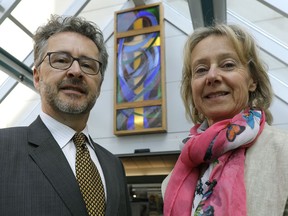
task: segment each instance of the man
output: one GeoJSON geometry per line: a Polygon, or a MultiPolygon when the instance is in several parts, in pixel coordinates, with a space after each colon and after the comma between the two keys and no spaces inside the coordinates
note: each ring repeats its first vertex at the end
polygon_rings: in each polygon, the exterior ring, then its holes
{"type": "Polygon", "coordinates": [[[55,216],[69,215],[84,216],[88,215],[129,216],[131,212],[129,198],[123,166],[119,159],[91,139],[87,125],[89,114],[99,95],[105,72],[108,56],[105,46],[102,33],[95,24],[76,17],[62,17],[53,15],[48,23],[38,28],[34,37],[34,55],[35,67],[33,72],[34,84],[41,97],[42,110],[38,118],[29,127],[20,127],[0,129],[0,165],[1,169],[0,182],[0,215],[11,216],[21,215],[34,216],[50,215],[55,216]],[[99,176],[99,186],[101,192],[92,192],[97,187],[92,185],[98,180],[90,180],[90,176],[99,176]],[[83,140],[78,149],[78,139],[75,134],[81,133],[83,140]],[[89,162],[89,171],[81,166],[86,163],[86,158],[89,162]],[[102,194],[102,198],[93,198],[92,196],[102,194]],[[100,203],[104,204],[99,207],[100,203]]]}

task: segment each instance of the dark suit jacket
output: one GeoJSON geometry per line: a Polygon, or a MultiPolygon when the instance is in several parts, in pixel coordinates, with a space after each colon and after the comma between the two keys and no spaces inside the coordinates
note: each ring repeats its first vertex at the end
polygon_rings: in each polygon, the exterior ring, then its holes
{"type": "MultiPolygon", "coordinates": [[[[53,137],[40,118],[38,117],[30,126],[1,129],[0,132],[0,216],[9,216],[87,216],[86,208],[75,177],[61,149],[53,137]]],[[[94,143],[95,151],[103,170],[106,182],[107,190],[106,216],[127,216],[131,215],[130,205],[124,170],[120,160],[98,144],[94,143]]]]}

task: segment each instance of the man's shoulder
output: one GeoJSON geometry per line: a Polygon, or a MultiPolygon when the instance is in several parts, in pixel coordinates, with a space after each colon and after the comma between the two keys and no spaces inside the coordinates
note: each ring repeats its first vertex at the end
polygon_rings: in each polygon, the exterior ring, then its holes
{"type": "Polygon", "coordinates": [[[0,138],[2,142],[4,139],[8,139],[10,140],[15,138],[24,137],[24,136],[26,137],[29,130],[37,130],[37,128],[39,128],[41,120],[39,118],[35,120],[29,125],[23,126],[14,126],[3,128],[0,129],[0,138]]]}
{"type": "Polygon", "coordinates": [[[8,134],[13,134],[17,133],[16,134],[25,132],[25,130],[26,132],[28,127],[26,126],[18,126],[16,127],[12,127],[2,128],[0,129],[0,133],[1,135],[8,134]]]}

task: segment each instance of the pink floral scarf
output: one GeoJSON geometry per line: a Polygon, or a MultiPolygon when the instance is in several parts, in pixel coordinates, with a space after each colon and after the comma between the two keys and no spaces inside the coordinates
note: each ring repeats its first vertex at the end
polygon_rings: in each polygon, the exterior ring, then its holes
{"type": "Polygon", "coordinates": [[[190,216],[197,182],[199,178],[200,165],[213,163],[213,168],[209,178],[209,183],[207,191],[205,191],[201,200],[197,208],[197,215],[210,216],[246,216],[246,192],[244,180],[244,170],[245,154],[246,148],[250,147],[261,133],[264,127],[265,121],[265,116],[264,112],[248,109],[235,116],[234,118],[220,121],[209,127],[204,131],[200,131],[200,125],[195,125],[190,131],[190,137],[184,146],[174,168],[165,193],[164,200],[164,216],[190,216]]]}

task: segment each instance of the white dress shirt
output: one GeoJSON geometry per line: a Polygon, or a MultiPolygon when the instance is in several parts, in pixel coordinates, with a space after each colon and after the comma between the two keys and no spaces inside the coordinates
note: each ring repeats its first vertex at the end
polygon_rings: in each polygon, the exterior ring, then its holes
{"type": "MultiPolygon", "coordinates": [[[[76,157],[76,149],[75,145],[72,140],[73,137],[76,132],[71,128],[57,121],[42,111],[41,110],[40,117],[46,126],[49,130],[63,152],[76,178],[76,171],[75,167],[76,157]]],[[[95,164],[98,170],[101,177],[104,188],[106,198],[107,197],[105,179],[104,180],[104,175],[100,164],[89,136],[87,124],[86,126],[82,132],[86,135],[88,142],[87,146],[92,160],[95,164]]]]}

